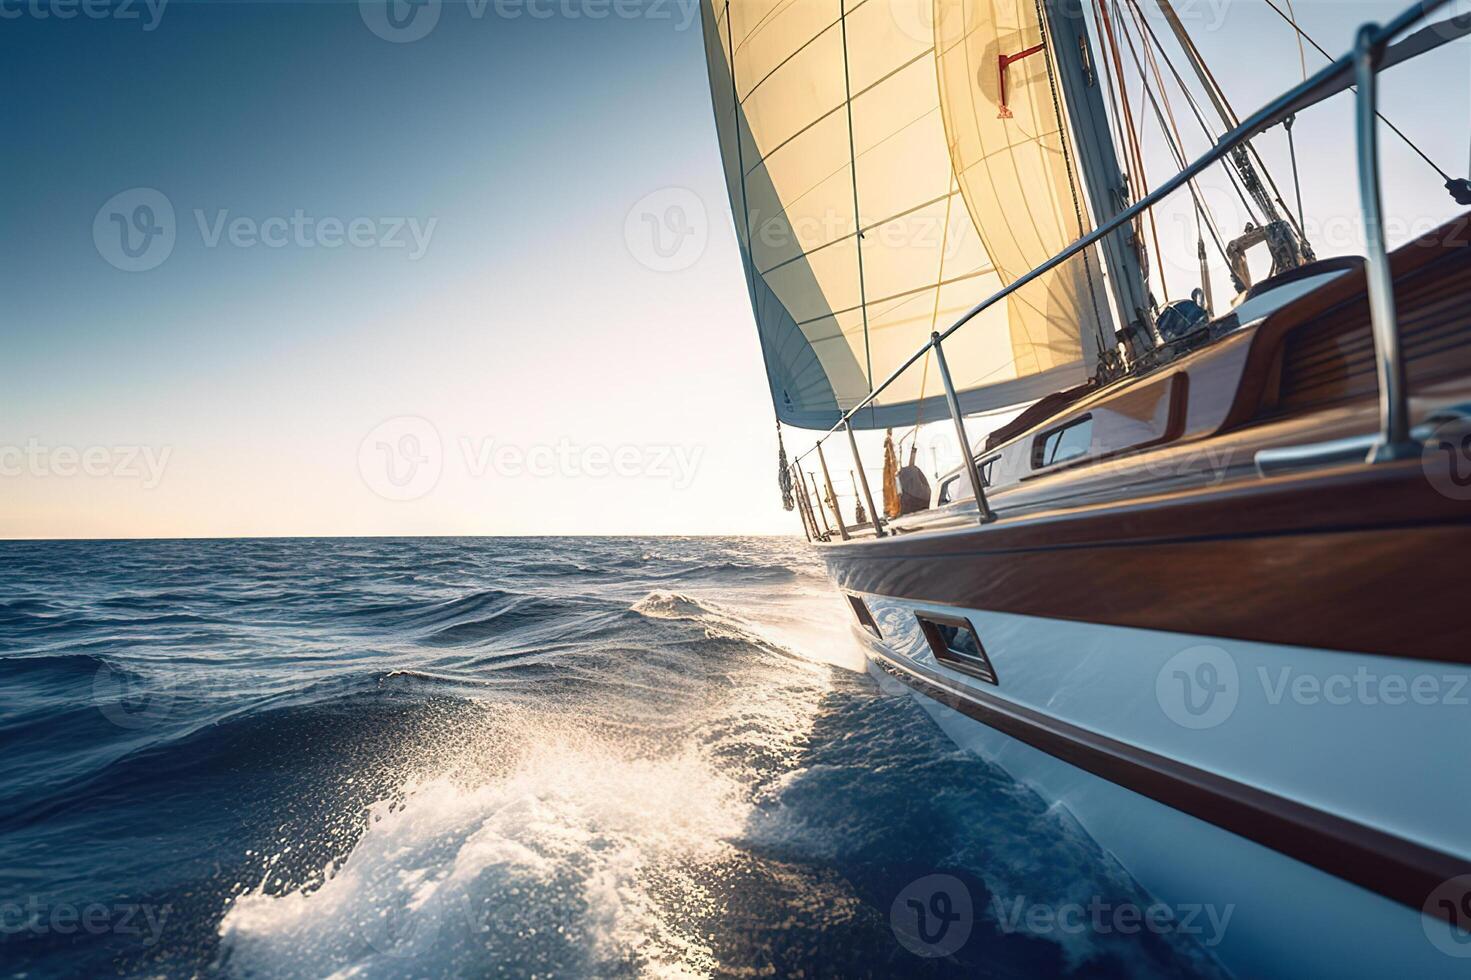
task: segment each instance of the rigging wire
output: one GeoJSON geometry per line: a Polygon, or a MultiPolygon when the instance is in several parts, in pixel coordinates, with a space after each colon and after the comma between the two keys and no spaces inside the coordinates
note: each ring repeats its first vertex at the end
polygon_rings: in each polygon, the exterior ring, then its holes
{"type": "MultiPolygon", "coordinates": [[[[1157,120],[1180,169],[1184,170],[1189,165],[1184,149],[1184,142],[1167,88],[1152,50],[1145,41],[1141,31],[1141,41],[1145,57],[1159,87],[1161,99],[1157,101],[1150,93],[1150,99],[1157,120]],[[1161,109],[1159,101],[1163,100],[1164,112],[1161,109]],[[1173,130],[1173,142],[1169,131],[1173,130]],[[1166,130],[1166,116],[1169,126],[1166,130]]],[[[1202,214],[1223,257],[1229,264],[1229,258],[1218,230],[1202,202],[1196,183],[1193,179],[1189,185],[1196,208],[1198,233],[1203,248],[1203,233],[1199,230],[1202,214]]],[[[1126,36],[1132,57],[1139,63],[1139,52],[1134,48],[1132,39],[1126,36]]]]}
{"type": "MultiPolygon", "coordinates": [[[[1109,105],[1112,110],[1110,121],[1113,131],[1115,146],[1127,152],[1122,126],[1122,115],[1119,105],[1117,87],[1114,80],[1114,71],[1108,70],[1108,59],[1109,49],[1105,47],[1104,70],[1100,73],[1105,81],[1109,100],[1109,105]]],[[[1102,25],[1108,22],[1106,13],[1102,8],[1102,0],[1093,0],[1093,8],[1096,22],[1100,28],[1099,33],[1103,41],[1110,42],[1112,37],[1103,34],[1102,25]]]]}
{"type": "MultiPolygon", "coordinates": [[[[948,234],[951,218],[951,210],[955,194],[959,192],[956,176],[953,167],[947,188],[946,210],[943,230],[935,296],[932,312],[932,332],[939,329],[938,320],[940,296],[944,281],[944,267],[946,255],[948,251],[948,234]]],[[[920,390],[916,405],[916,421],[909,437],[914,439],[912,450],[911,466],[917,454],[917,437],[923,421],[924,400],[926,392],[930,358],[927,351],[923,360],[920,390]]],[[[901,447],[906,438],[901,436],[899,443],[901,447]]]]}
{"type": "MultiPolygon", "coordinates": [[[[1050,92],[1058,130],[1064,165],[1077,223],[1077,233],[1081,238],[1087,234],[1088,225],[1077,185],[1076,173],[1067,135],[1067,118],[1058,88],[1053,59],[1047,56],[1046,65],[1050,92]]],[[[1101,375],[1103,357],[1109,346],[1104,331],[1104,316],[1099,304],[1098,290],[1095,284],[1092,263],[1093,252],[1085,251],[1080,256],[1084,268],[1090,302],[1094,311],[1094,328],[1098,345],[1099,369],[1101,375]]],[[[1055,43],[1048,30],[1048,24],[1041,0],[1035,0],[1039,31],[1044,48],[1051,49],[1055,43]]]]}
{"type": "Polygon", "coordinates": [[[1305,226],[1305,214],[1297,153],[1294,132],[1296,118],[1295,114],[1284,119],[1284,126],[1287,136],[1298,214],[1298,222],[1300,226],[1305,226]]]}
{"type": "MultiPolygon", "coordinates": [[[[1121,135],[1118,145],[1123,149],[1130,174],[1130,190],[1136,200],[1148,195],[1147,176],[1143,169],[1143,162],[1135,132],[1135,126],[1131,107],[1129,101],[1122,60],[1112,19],[1109,14],[1108,7],[1109,0],[1095,0],[1095,7],[1103,33],[1107,39],[1109,52],[1112,58],[1118,89],[1118,106],[1121,110],[1116,119],[1121,135]]],[[[1141,215],[1133,224],[1136,249],[1147,264],[1147,253],[1142,243],[1143,219],[1141,215]]]]}
{"type": "Polygon", "coordinates": [[[916,409],[916,421],[908,436],[901,436],[899,443],[901,447],[907,438],[911,438],[915,440],[911,451],[917,455],[917,437],[923,422],[923,405],[927,384],[930,356],[927,351],[922,364],[922,376],[919,396],[916,409]]]}
{"type": "MultiPolygon", "coordinates": [[[[1294,129],[1296,118],[1295,114],[1285,119],[1284,123],[1291,163],[1298,214],[1299,226],[1305,226],[1305,213],[1295,139],[1294,129]]],[[[1303,34],[1297,23],[1292,0],[1285,0],[1289,21],[1294,30],[1299,54],[1302,79],[1307,82],[1308,74],[1303,34]]]]}
{"type": "MultiPolygon", "coordinates": [[[[1238,156],[1245,165],[1254,164],[1251,170],[1259,175],[1259,180],[1265,180],[1266,187],[1257,186],[1252,193],[1260,192],[1262,198],[1260,202],[1265,217],[1271,218],[1275,205],[1288,212],[1287,223],[1296,234],[1305,258],[1310,261],[1315,257],[1303,231],[1291,214],[1264,160],[1256,148],[1253,140],[1247,140],[1234,156],[1238,156]]],[[[1223,116],[1223,121],[1229,130],[1239,126],[1241,120],[1193,39],[1180,25],[1168,0],[1158,0],[1162,9],[1177,27],[1178,38],[1187,55],[1198,70],[1209,94],[1223,116]]],[[[1138,0],[1127,0],[1138,12],[1138,0]]]]}
{"type": "MultiPolygon", "coordinates": [[[[1377,117],[1443,179],[1450,183],[1453,178],[1429,156],[1404,132],[1380,112],[1377,117]]],[[[1316,49],[1318,53],[1331,62],[1334,57],[1298,25],[1294,17],[1284,11],[1272,0],[1264,0],[1268,6],[1291,25],[1298,35],[1300,47],[1303,40],[1316,49]]]]}
{"type": "MultiPolygon", "coordinates": [[[[1130,152],[1130,145],[1124,131],[1124,119],[1129,107],[1127,90],[1123,79],[1122,64],[1112,26],[1105,4],[1106,0],[1093,0],[1094,19],[1104,56],[1097,72],[1105,81],[1108,94],[1114,145],[1117,151],[1124,154],[1124,166],[1131,172],[1142,172],[1142,161],[1137,169],[1130,152]]],[[[1138,256],[1141,274],[1146,278],[1143,285],[1148,300],[1148,285],[1149,257],[1142,243],[1143,217],[1136,217],[1129,227],[1129,236],[1125,240],[1138,256]]],[[[1120,206],[1127,206],[1131,199],[1131,179],[1127,173],[1120,173],[1123,183],[1120,206]]]]}
{"type": "MultiPolygon", "coordinates": [[[[1143,122],[1144,108],[1146,101],[1154,108],[1157,118],[1160,113],[1159,105],[1150,86],[1148,72],[1127,30],[1127,26],[1120,17],[1120,33],[1128,45],[1130,52],[1140,76],[1141,93],[1140,117],[1139,126],[1141,144],[1144,136],[1143,122]]],[[[1161,289],[1167,303],[1169,299],[1169,291],[1164,269],[1165,263],[1164,253],[1159,243],[1157,219],[1151,207],[1150,217],[1161,289]]],[[[1161,119],[1160,124],[1165,143],[1177,160],[1182,159],[1177,149],[1171,142],[1170,134],[1161,119]]],[[[1194,186],[1192,181],[1192,196],[1194,193],[1194,186]]]]}
{"type": "Polygon", "coordinates": [[[1305,51],[1303,40],[1304,35],[1296,20],[1295,11],[1292,5],[1292,0],[1284,0],[1287,8],[1288,19],[1296,34],[1296,40],[1299,51],[1301,70],[1304,83],[1308,78],[1305,51]]]}
{"type": "MultiPolygon", "coordinates": [[[[869,319],[863,253],[862,215],[859,204],[858,177],[853,119],[851,77],[850,72],[846,5],[840,0],[839,11],[840,32],[843,57],[843,74],[850,161],[859,297],[862,310],[866,378],[869,394],[873,392],[874,381],[869,319]]],[[[873,419],[873,407],[870,403],[870,419],[873,419]]]]}
{"type": "MultiPolygon", "coordinates": [[[[1208,141],[1215,142],[1217,135],[1206,119],[1203,109],[1187,84],[1181,72],[1170,58],[1157,34],[1145,18],[1139,18],[1145,37],[1159,53],[1185,98],[1197,123],[1208,141]]],[[[1242,185],[1235,169],[1227,159],[1221,159],[1220,164],[1250,220],[1254,222],[1260,221],[1254,209],[1255,204],[1242,185]]]]}
{"type": "MultiPolygon", "coordinates": [[[[1120,50],[1111,17],[1107,13],[1108,0],[1102,0],[1100,7],[1101,15],[1106,26],[1118,79],[1132,159],[1131,168],[1138,177],[1138,189],[1141,197],[1147,197],[1151,192],[1144,163],[1142,147],[1143,131],[1142,119],[1137,121],[1130,106],[1120,50]]],[[[1157,259],[1154,265],[1158,267],[1161,290],[1167,297],[1168,289],[1163,270],[1163,261],[1158,232],[1158,224],[1155,210],[1151,206],[1146,213],[1157,259]]],[[[1143,116],[1148,86],[1146,81],[1141,92],[1139,116],[1143,116]]]]}
{"type": "Polygon", "coordinates": [[[1098,13],[1105,30],[1118,81],[1120,102],[1123,115],[1117,120],[1121,133],[1120,145],[1124,150],[1130,170],[1139,176],[1138,169],[1143,166],[1138,153],[1138,146],[1135,136],[1135,126],[1124,78],[1122,62],[1112,20],[1108,12],[1108,0],[1096,0],[1098,13]]]}
{"type": "MultiPolygon", "coordinates": [[[[1169,289],[1165,274],[1163,253],[1158,233],[1158,222],[1155,210],[1152,206],[1149,210],[1149,219],[1151,235],[1155,250],[1157,273],[1160,280],[1161,292],[1165,302],[1169,302],[1169,289]]],[[[1140,65],[1141,84],[1139,118],[1139,142],[1141,150],[1141,174],[1143,174],[1142,153],[1146,132],[1144,128],[1144,108],[1146,100],[1152,98],[1147,76],[1140,65]]],[[[1144,189],[1146,195],[1150,192],[1146,180],[1144,189]]]]}
{"type": "MultiPolygon", "coordinates": [[[[1132,38],[1125,32],[1124,37],[1132,57],[1143,75],[1146,59],[1160,89],[1160,99],[1149,92],[1149,100],[1166,143],[1178,167],[1183,170],[1189,166],[1184,150],[1184,142],[1162,74],[1149,46],[1143,43],[1145,56],[1142,60],[1132,38]],[[1160,100],[1165,102],[1162,110],[1160,100]]],[[[1197,234],[1197,257],[1200,262],[1201,286],[1209,304],[1212,291],[1206,252],[1204,228],[1209,228],[1215,246],[1229,268],[1230,258],[1222,238],[1208,210],[1204,205],[1195,181],[1187,183],[1191,191],[1197,234]]]]}

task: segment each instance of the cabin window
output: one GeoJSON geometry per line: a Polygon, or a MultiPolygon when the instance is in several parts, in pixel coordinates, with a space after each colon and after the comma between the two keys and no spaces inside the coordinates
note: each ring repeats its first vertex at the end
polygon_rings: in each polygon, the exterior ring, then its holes
{"type": "MultiPolygon", "coordinates": [[[[942,483],[938,501],[940,505],[951,503],[960,498],[960,494],[969,492],[968,475],[963,472],[942,483]]],[[[992,472],[1000,456],[994,456],[978,464],[978,469],[980,474],[983,489],[989,489],[992,484],[992,472]]]]}
{"type": "Polygon", "coordinates": [[[1042,468],[1088,455],[1091,450],[1093,424],[1091,415],[1087,415],[1064,426],[1038,436],[1034,444],[1033,468],[1042,468]]]}
{"type": "Polygon", "coordinates": [[[848,594],[846,597],[859,624],[877,637],[882,638],[882,635],[865,601],[859,596],[848,594]]]}
{"type": "Polygon", "coordinates": [[[997,675],[972,623],[967,619],[928,613],[918,613],[917,617],[923,633],[938,661],[957,670],[994,685],[998,683],[997,675]]]}

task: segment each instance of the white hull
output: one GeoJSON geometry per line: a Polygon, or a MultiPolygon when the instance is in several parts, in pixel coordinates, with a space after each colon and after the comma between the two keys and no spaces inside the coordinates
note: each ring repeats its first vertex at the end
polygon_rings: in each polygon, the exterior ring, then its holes
{"type": "Polygon", "coordinates": [[[971,693],[1003,701],[1445,853],[1471,855],[1471,781],[1459,759],[1471,716],[1471,670],[1458,666],[1034,618],[864,596],[883,634],[882,644],[860,629],[870,648],[871,670],[886,691],[912,693],[956,744],[999,765],[1051,803],[1062,807],[1158,901],[1174,909],[1209,905],[1232,916],[1210,953],[1239,976],[1465,976],[1471,973],[1471,937],[1410,907],[1057,758],[899,681],[894,674],[911,664],[959,698],[971,693]],[[964,617],[974,624],[998,677],[997,686],[974,679],[936,660],[913,615],[918,610],[964,617]],[[1189,686],[1197,680],[1215,685],[1214,695],[1189,686]]]}

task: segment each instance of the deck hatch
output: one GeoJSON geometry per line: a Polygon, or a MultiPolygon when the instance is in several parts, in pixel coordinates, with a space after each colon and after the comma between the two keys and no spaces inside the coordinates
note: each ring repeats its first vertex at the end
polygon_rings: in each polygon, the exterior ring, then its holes
{"type": "Polygon", "coordinates": [[[925,612],[915,614],[922,631],[938,661],[945,665],[994,685],[999,684],[995,670],[981,642],[973,624],[967,619],[925,612]]]}
{"type": "Polygon", "coordinates": [[[850,594],[845,594],[856,619],[860,625],[869,631],[875,636],[882,639],[882,634],[866,603],[861,597],[850,594]]]}

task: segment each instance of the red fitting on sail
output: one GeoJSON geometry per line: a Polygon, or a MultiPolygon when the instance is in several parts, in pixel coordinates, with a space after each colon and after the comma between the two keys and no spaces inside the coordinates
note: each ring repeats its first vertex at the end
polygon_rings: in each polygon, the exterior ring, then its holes
{"type": "Polygon", "coordinates": [[[1042,52],[1046,47],[1045,42],[1014,55],[1000,54],[999,59],[999,110],[998,118],[1003,119],[1014,118],[1008,104],[1007,68],[1012,64],[1042,52]]]}

